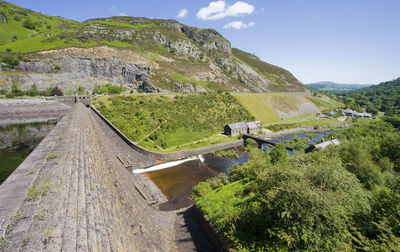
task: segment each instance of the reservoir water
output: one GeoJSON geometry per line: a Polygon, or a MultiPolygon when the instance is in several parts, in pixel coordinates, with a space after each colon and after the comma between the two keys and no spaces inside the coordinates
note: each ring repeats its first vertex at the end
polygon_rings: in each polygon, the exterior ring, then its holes
{"type": "Polygon", "coordinates": [[[4,124],[0,124],[0,184],[4,182],[7,178],[24,160],[42,140],[51,130],[56,124],[58,119],[54,118],[39,122],[4,124]]]}

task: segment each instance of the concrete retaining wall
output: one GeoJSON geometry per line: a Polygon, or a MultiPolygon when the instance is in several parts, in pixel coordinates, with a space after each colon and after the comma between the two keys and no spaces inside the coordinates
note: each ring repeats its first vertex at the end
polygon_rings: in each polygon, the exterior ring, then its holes
{"type": "Polygon", "coordinates": [[[229,247],[223,239],[222,237],[217,231],[210,220],[207,219],[202,211],[195,204],[193,205],[194,211],[194,215],[197,221],[207,236],[209,240],[212,244],[215,251],[228,252],[230,251],[229,247]]]}
{"type": "Polygon", "coordinates": [[[183,159],[194,156],[210,153],[219,150],[242,146],[244,142],[241,140],[220,144],[205,147],[189,150],[183,150],[175,152],[169,153],[158,153],[147,150],[139,146],[135,143],[130,140],[121,132],[110,122],[96,109],[92,105],[91,108],[103,121],[133,149],[152,158],[166,162],[178,160],[183,159]]]}

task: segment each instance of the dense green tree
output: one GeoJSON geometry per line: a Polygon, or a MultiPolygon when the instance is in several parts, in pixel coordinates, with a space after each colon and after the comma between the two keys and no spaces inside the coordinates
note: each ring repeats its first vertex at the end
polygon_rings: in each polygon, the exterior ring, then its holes
{"type": "Polygon", "coordinates": [[[25,27],[25,28],[34,30],[36,28],[36,24],[29,18],[27,18],[23,23],[23,27],[25,27]]]}
{"type": "Polygon", "coordinates": [[[57,86],[56,86],[50,91],[50,95],[53,96],[63,96],[63,91],[57,86]]]}
{"type": "Polygon", "coordinates": [[[123,90],[124,89],[120,86],[116,86],[108,84],[105,85],[97,86],[96,85],[93,91],[93,94],[108,94],[106,93],[115,94],[120,94],[123,90]]]}
{"type": "Polygon", "coordinates": [[[78,95],[84,95],[85,91],[85,88],[83,86],[79,86],[77,90],[78,95]]]}
{"type": "Polygon", "coordinates": [[[275,148],[272,149],[269,154],[271,158],[272,159],[270,159],[273,164],[277,163],[281,163],[284,164],[288,161],[288,154],[284,145],[280,143],[276,144],[275,148]]]}
{"type": "Polygon", "coordinates": [[[25,92],[27,94],[25,95],[32,96],[38,96],[40,93],[37,88],[36,84],[33,84],[31,88],[25,92]]]}
{"type": "Polygon", "coordinates": [[[343,144],[339,146],[330,146],[326,149],[307,154],[297,152],[282,163],[278,150],[263,152],[254,148],[249,151],[249,162],[241,166],[236,165],[230,170],[228,182],[223,183],[216,188],[205,182],[194,188],[193,197],[197,204],[214,224],[218,231],[223,234],[232,247],[245,251],[357,251],[398,251],[400,247],[400,176],[397,169],[400,155],[400,132],[390,124],[379,120],[361,120],[338,136],[343,144]]]}
{"type": "Polygon", "coordinates": [[[17,57],[10,55],[6,55],[2,57],[2,62],[6,64],[9,68],[13,68],[17,66],[19,63],[19,61],[17,57]]]}
{"type": "Polygon", "coordinates": [[[400,134],[398,133],[394,133],[388,135],[383,139],[381,147],[381,155],[387,157],[392,161],[394,165],[394,169],[398,172],[400,172],[400,134]]]}
{"type": "Polygon", "coordinates": [[[7,93],[7,97],[14,97],[23,96],[25,93],[20,89],[18,84],[15,82],[14,82],[11,87],[11,89],[9,93],[7,93]]]}
{"type": "Polygon", "coordinates": [[[382,111],[399,110],[400,108],[400,78],[394,80],[386,82],[381,83],[378,85],[349,92],[343,92],[338,94],[345,98],[341,98],[348,108],[360,110],[360,109],[364,108],[371,113],[376,114],[378,110],[382,111]]]}

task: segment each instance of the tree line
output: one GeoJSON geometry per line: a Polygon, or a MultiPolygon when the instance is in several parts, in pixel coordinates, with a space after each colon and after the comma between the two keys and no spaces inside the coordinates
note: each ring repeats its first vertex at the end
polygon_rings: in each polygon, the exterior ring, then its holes
{"type": "Polygon", "coordinates": [[[289,157],[282,144],[265,153],[257,149],[249,149],[249,162],[241,166],[237,165],[230,169],[228,179],[220,177],[198,184],[193,191],[193,199],[224,237],[227,243],[240,251],[279,251],[296,250],[321,251],[400,251],[400,137],[399,126],[383,120],[362,120],[354,123],[352,127],[337,135],[342,143],[338,146],[333,146],[307,154],[298,152],[289,157]]]}

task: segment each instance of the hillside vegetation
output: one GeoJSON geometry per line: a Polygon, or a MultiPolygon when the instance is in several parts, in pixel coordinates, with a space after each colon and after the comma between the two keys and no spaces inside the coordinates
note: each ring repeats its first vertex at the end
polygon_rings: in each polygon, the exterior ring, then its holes
{"type": "MultiPolygon", "coordinates": [[[[235,59],[242,63],[246,64],[260,74],[265,78],[271,81],[270,91],[283,91],[287,90],[288,86],[293,86],[291,90],[296,91],[296,87],[301,87],[302,85],[290,72],[284,69],[267,63],[262,61],[256,56],[252,54],[242,51],[236,48],[232,48],[232,52],[235,59]]],[[[304,91],[304,88],[299,88],[299,91],[304,91]]]]}
{"type": "Polygon", "coordinates": [[[230,247],[235,248],[239,251],[400,251],[400,189],[398,181],[400,180],[400,132],[390,124],[380,120],[361,120],[334,137],[339,137],[342,144],[308,154],[298,152],[291,156],[287,154],[284,146],[280,144],[265,153],[257,149],[249,149],[249,162],[241,166],[236,165],[229,172],[229,180],[219,178],[200,183],[193,189],[193,197],[197,205],[211,221],[230,247]]]}
{"type": "Polygon", "coordinates": [[[310,95],[290,94],[280,93],[268,93],[266,94],[233,94],[237,99],[256,119],[261,121],[265,124],[278,122],[284,119],[301,116],[335,108],[336,107],[341,105],[333,100],[318,98],[320,97],[314,97],[310,95]]]}
{"type": "Polygon", "coordinates": [[[378,110],[383,112],[400,114],[400,78],[394,80],[381,83],[378,85],[354,91],[347,93],[339,93],[346,105],[355,109],[365,109],[369,112],[377,113],[378,110]]]}
{"type": "Polygon", "coordinates": [[[159,152],[170,152],[182,149],[188,149],[234,140],[225,136],[219,136],[226,124],[234,122],[255,120],[254,118],[247,110],[242,107],[232,95],[219,93],[168,96],[163,95],[151,96],[108,97],[98,98],[94,101],[95,107],[109,120],[131,140],[148,149],[159,152]]]}
{"type": "Polygon", "coordinates": [[[30,89],[31,83],[36,83],[39,90],[44,90],[56,85],[63,89],[77,89],[80,84],[90,91],[96,85],[123,85],[126,89],[140,90],[147,92],[206,92],[219,90],[233,92],[303,91],[309,90],[286,70],[263,62],[254,56],[236,49],[231,49],[230,42],[213,29],[200,29],[183,25],[174,20],[165,20],[129,17],[96,18],[81,22],[74,21],[42,14],[0,1],[0,51],[2,61],[5,65],[0,76],[0,85],[9,90],[14,82],[22,89],[30,89]],[[121,68],[127,69],[124,73],[121,68]]]}

